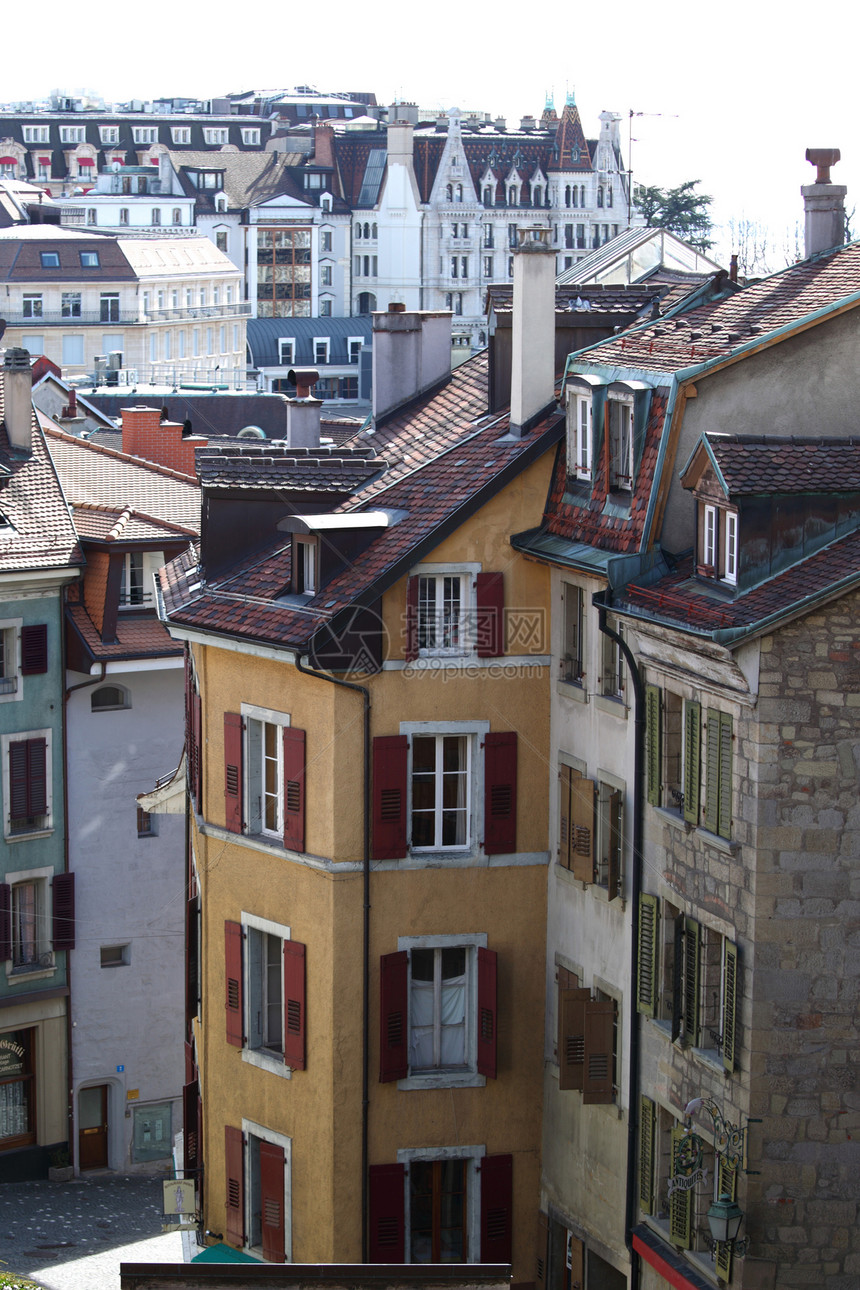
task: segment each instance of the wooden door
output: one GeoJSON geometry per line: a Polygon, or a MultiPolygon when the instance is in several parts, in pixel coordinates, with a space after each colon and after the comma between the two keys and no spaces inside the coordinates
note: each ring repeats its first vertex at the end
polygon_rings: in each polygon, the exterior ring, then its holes
{"type": "Polygon", "coordinates": [[[81,1170],[106,1168],[108,1164],[108,1085],[101,1085],[80,1090],[78,1103],[79,1115],[79,1166],[81,1170]]]}

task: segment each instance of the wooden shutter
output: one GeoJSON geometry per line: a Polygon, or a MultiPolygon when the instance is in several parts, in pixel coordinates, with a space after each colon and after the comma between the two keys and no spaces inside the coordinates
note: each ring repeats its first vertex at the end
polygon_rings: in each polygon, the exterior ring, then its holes
{"type": "Polygon", "coordinates": [[[560,990],[559,997],[560,1020],[559,1025],[559,1090],[582,1090],[584,1082],[585,1042],[585,1008],[591,997],[589,990],[584,988],[560,990]]]}
{"type": "Polygon", "coordinates": [[[715,709],[708,709],[706,724],[705,806],[704,811],[704,827],[711,832],[718,833],[719,824],[720,790],[719,786],[720,770],[720,712],[715,709]]]}
{"type": "Polygon", "coordinates": [[[244,1245],[244,1139],[240,1129],[230,1126],[225,1126],[225,1134],[226,1234],[227,1240],[240,1247],[244,1245]]]}
{"type": "Polygon", "coordinates": [[[401,1164],[370,1165],[369,1172],[369,1258],[371,1263],[390,1263],[399,1264],[405,1262],[405,1167],[401,1164]]]}
{"type": "Polygon", "coordinates": [[[286,1065],[298,1070],[306,1070],[306,1027],[305,1020],[306,1002],[305,945],[296,941],[284,941],[284,1060],[286,1065]]]}
{"type": "Polygon", "coordinates": [[[687,701],[684,706],[684,819],[695,825],[699,824],[701,767],[701,708],[698,702],[687,701]]]}
{"type": "Polygon", "coordinates": [[[503,573],[478,573],[476,579],[477,619],[476,628],[476,647],[478,657],[500,657],[504,652],[504,590],[503,573]]]}
{"type": "Polygon", "coordinates": [[[262,1244],[263,1258],[270,1262],[284,1263],[285,1255],[284,1189],[285,1155],[283,1147],[264,1141],[260,1141],[260,1189],[262,1244]]]}
{"type": "Polygon", "coordinates": [[[407,781],[408,737],[400,735],[375,737],[373,741],[373,859],[378,860],[403,858],[407,852],[407,781]]]}
{"type": "Polygon", "coordinates": [[[484,740],[484,852],[488,855],[513,853],[516,849],[517,783],[517,732],[487,733],[484,740]]]}
{"type": "Polygon", "coordinates": [[[584,1242],[568,1230],[566,1239],[567,1249],[567,1255],[570,1290],[581,1290],[584,1284],[584,1242]]]}
{"type": "Polygon", "coordinates": [[[404,658],[408,663],[418,658],[419,652],[419,637],[418,628],[419,606],[419,578],[415,576],[407,579],[406,610],[406,635],[404,653],[404,658]]]}
{"type": "Polygon", "coordinates": [[[477,951],[478,969],[477,1063],[477,1072],[489,1078],[496,1078],[497,1074],[497,953],[479,946],[477,951]]]}
{"type": "Polygon", "coordinates": [[[585,1005],[585,1053],[583,1091],[583,1104],[603,1104],[612,1102],[614,1095],[614,1040],[616,1005],[613,1000],[592,1000],[585,1005]]]}
{"type": "Polygon", "coordinates": [[[571,784],[573,772],[571,767],[561,764],[559,768],[559,864],[568,870],[572,867],[573,857],[571,830],[571,784]]]}
{"type": "Polygon", "coordinates": [[[673,938],[673,968],[672,1019],[671,1038],[673,1042],[679,1039],[681,1032],[681,1028],[683,1009],[683,996],[684,924],[685,920],[683,915],[679,915],[674,919],[673,938]]]}
{"type": "Polygon", "coordinates": [[[738,949],[735,943],[723,940],[722,998],[722,1059],[724,1068],[729,1072],[734,1071],[735,1067],[738,979],[738,949]]]}
{"type": "Polygon", "coordinates": [[[226,1037],[229,1044],[241,1048],[243,1044],[243,936],[241,923],[226,920],[225,924],[226,1024],[226,1037]]]}
{"type": "Polygon", "coordinates": [[[12,959],[12,933],[11,910],[11,888],[9,884],[2,883],[0,887],[0,962],[5,962],[12,959]]]}
{"type": "Polygon", "coordinates": [[[202,707],[201,698],[198,693],[192,693],[192,738],[193,754],[192,777],[192,788],[198,812],[202,813],[202,707]]]}
{"type": "Polygon", "coordinates": [[[305,847],[305,731],[291,726],[283,728],[284,782],[284,847],[302,853],[305,847]]]}
{"type": "Polygon", "coordinates": [[[408,1076],[408,954],[405,950],[381,956],[380,967],[380,1082],[391,1082],[408,1076]]]}
{"type": "Polygon", "coordinates": [[[547,1283],[547,1268],[549,1248],[549,1237],[550,1227],[548,1215],[539,1211],[538,1218],[536,1248],[535,1275],[535,1284],[536,1290],[546,1290],[547,1283]]]}
{"type": "Polygon", "coordinates": [[[645,1095],[640,1095],[639,1151],[639,1207],[643,1214],[652,1215],[654,1210],[654,1168],[655,1148],[656,1104],[645,1095]]]}
{"type": "Polygon", "coordinates": [[[728,840],[731,836],[732,806],[733,734],[733,719],[730,713],[721,712],[719,720],[719,791],[717,826],[717,833],[728,840]]]}
{"type": "MultiPolygon", "coordinates": [[[[717,1194],[718,1198],[724,1195],[728,1196],[730,1200],[736,1200],[737,1182],[737,1169],[730,1167],[724,1155],[718,1155],[716,1167],[717,1185],[717,1194]]],[[[726,1283],[730,1280],[732,1259],[733,1242],[717,1242],[714,1253],[715,1271],[717,1276],[726,1283]]]]}
{"type": "Polygon", "coordinates": [[[44,736],[30,739],[18,740],[9,743],[9,771],[10,817],[14,820],[47,815],[47,745],[44,736]]]}
{"type": "MultiPolygon", "coordinates": [[[[694,1193],[693,1189],[686,1190],[676,1189],[669,1198],[669,1217],[670,1239],[674,1246],[685,1249],[691,1249],[691,1227],[692,1205],[694,1193]]],[[[671,1157],[672,1161],[671,1174],[676,1177],[681,1171],[681,1144],[688,1135],[687,1130],[682,1126],[675,1126],[671,1132],[671,1157]]]]}
{"type": "Polygon", "coordinates": [[[186,997],[186,1021],[198,1015],[199,989],[198,957],[199,953],[198,920],[198,899],[196,896],[186,901],[185,932],[185,975],[186,997]]]}
{"type": "Polygon", "coordinates": [[[571,780],[571,827],[573,860],[572,865],[574,877],[591,884],[594,878],[595,830],[595,809],[596,783],[573,772],[571,780]]]}
{"type": "Polygon", "coordinates": [[[54,950],[71,950],[75,948],[75,874],[66,872],[54,875],[52,886],[52,944],[54,950]]]}
{"type": "Polygon", "coordinates": [[[194,1055],[194,1046],[193,1042],[186,1041],[184,1045],[185,1061],[185,1083],[191,1083],[196,1078],[197,1070],[194,1055]]]}
{"type": "Polygon", "coordinates": [[[700,939],[700,926],[693,918],[685,917],[683,928],[683,1000],[684,1035],[687,1043],[696,1046],[698,1041],[699,1021],[700,939]]]}
{"type": "Polygon", "coordinates": [[[22,625],[20,638],[21,646],[21,675],[30,675],[46,673],[48,669],[47,624],[22,625]]]}
{"type": "Polygon", "coordinates": [[[512,1263],[512,1154],[483,1157],[480,1166],[481,1243],[480,1258],[481,1263],[497,1264],[512,1263]]]}
{"type": "Polygon", "coordinates": [[[228,830],[240,834],[243,830],[243,723],[241,714],[225,713],[224,718],[225,803],[225,825],[228,830]]]}
{"type": "Polygon", "coordinates": [[[640,897],[638,916],[638,963],[637,986],[637,1010],[647,1016],[655,1018],[657,1008],[659,928],[657,897],[643,893],[640,897]]]}
{"type": "Polygon", "coordinates": [[[654,685],[647,685],[646,690],[647,790],[647,800],[651,805],[659,806],[661,798],[661,689],[654,685]]]}
{"type": "Polygon", "coordinates": [[[609,834],[607,854],[607,897],[610,902],[620,895],[623,828],[623,790],[614,789],[610,792],[607,804],[609,834]]]}
{"type": "Polygon", "coordinates": [[[199,1081],[195,1079],[183,1086],[183,1168],[186,1175],[200,1168],[200,1142],[198,1126],[199,1116],[199,1081]]]}

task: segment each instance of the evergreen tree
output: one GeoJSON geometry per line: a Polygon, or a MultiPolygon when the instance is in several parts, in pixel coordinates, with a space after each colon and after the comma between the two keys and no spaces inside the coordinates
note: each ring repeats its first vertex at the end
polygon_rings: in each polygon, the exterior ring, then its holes
{"type": "Polygon", "coordinates": [[[656,186],[642,186],[637,189],[635,203],[649,227],[661,227],[673,232],[696,248],[704,252],[708,251],[713,245],[710,211],[711,196],[694,191],[700,180],[686,182],[674,188],[662,189],[656,186]]]}

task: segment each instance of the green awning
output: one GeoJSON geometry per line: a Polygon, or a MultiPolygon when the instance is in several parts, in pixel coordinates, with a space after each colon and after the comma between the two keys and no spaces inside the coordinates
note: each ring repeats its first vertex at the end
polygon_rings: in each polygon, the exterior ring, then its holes
{"type": "Polygon", "coordinates": [[[257,1259],[224,1243],[219,1243],[208,1247],[192,1258],[191,1262],[224,1263],[259,1262],[257,1259]]]}

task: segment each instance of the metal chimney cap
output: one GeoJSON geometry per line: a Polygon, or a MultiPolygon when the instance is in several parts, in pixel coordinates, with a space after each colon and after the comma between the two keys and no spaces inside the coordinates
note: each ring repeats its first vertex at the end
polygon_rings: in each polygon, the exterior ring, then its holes
{"type": "Polygon", "coordinates": [[[31,364],[29,351],[21,347],[8,347],[5,352],[4,365],[6,369],[30,370],[31,364]]]}

